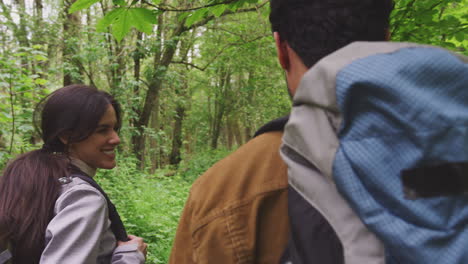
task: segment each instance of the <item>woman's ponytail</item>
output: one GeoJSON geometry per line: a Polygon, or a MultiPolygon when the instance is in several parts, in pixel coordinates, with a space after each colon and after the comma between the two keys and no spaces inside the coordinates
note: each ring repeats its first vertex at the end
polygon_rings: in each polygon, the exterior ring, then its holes
{"type": "Polygon", "coordinates": [[[0,180],[0,226],[4,227],[4,233],[0,234],[0,239],[9,241],[12,246],[13,259],[14,263],[38,263],[42,252],[44,248],[45,236],[45,232],[48,224],[52,218],[55,202],[59,194],[60,186],[58,179],[67,175],[68,159],[63,155],[54,153],[41,149],[21,155],[17,158],[8,164],[0,180]]]}

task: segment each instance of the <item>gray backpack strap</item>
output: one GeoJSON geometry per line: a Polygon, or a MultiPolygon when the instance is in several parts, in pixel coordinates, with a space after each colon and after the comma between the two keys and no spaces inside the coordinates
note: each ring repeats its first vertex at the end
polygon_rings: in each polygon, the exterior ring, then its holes
{"type": "Polygon", "coordinates": [[[0,253],[0,264],[8,263],[6,262],[9,261],[12,257],[12,256],[11,252],[7,249],[5,250],[4,251],[0,253]]]}

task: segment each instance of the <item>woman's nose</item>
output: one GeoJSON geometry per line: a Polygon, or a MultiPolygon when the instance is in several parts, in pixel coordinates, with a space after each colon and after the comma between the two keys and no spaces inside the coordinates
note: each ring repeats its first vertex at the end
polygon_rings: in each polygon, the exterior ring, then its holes
{"type": "Polygon", "coordinates": [[[110,137],[109,143],[115,145],[121,144],[120,143],[120,138],[117,132],[115,131],[114,130],[111,139],[110,137]]]}

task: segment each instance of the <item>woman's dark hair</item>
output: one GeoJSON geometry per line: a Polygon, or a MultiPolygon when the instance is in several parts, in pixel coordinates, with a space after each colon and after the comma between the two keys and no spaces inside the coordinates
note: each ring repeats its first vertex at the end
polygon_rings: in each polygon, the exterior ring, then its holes
{"type": "Polygon", "coordinates": [[[43,148],[19,156],[7,165],[0,180],[0,225],[6,232],[0,233],[0,240],[9,240],[13,248],[13,263],[38,263],[44,247],[46,228],[53,216],[55,202],[59,195],[60,185],[58,179],[69,174],[68,144],[83,141],[94,132],[109,105],[112,105],[115,110],[119,128],[121,123],[121,112],[118,103],[107,93],[85,85],[70,85],[55,91],[41,101],[36,108],[34,115],[34,122],[44,142],[43,148]]]}
{"type": "Polygon", "coordinates": [[[389,17],[394,5],[392,0],[270,0],[271,11],[270,16],[270,20],[273,32],[278,32],[282,39],[286,41],[289,45],[299,56],[305,65],[309,68],[322,58],[335,51],[355,41],[382,41],[386,40],[387,30],[389,26],[389,17]]]}

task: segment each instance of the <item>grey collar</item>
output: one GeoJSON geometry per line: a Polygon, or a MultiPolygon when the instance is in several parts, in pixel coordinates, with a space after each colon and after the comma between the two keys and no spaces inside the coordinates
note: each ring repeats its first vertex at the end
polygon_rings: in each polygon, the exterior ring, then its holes
{"type": "Polygon", "coordinates": [[[77,167],[86,174],[91,177],[94,177],[96,173],[96,169],[91,167],[87,164],[81,160],[76,158],[71,157],[71,163],[75,166],[77,167]]]}

